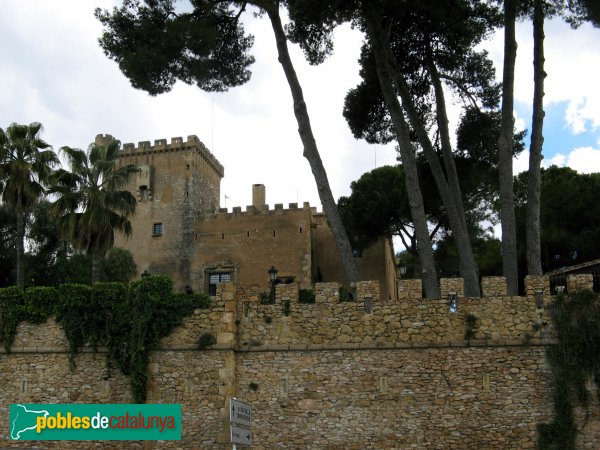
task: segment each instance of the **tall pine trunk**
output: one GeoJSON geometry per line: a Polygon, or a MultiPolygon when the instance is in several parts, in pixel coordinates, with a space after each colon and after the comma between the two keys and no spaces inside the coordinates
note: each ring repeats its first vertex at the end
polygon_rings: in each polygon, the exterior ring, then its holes
{"type": "Polygon", "coordinates": [[[532,130],[529,161],[527,207],[527,269],[529,275],[542,275],[541,254],[540,223],[541,177],[540,167],[542,157],[544,112],[543,105],[545,72],[544,67],[544,11],[543,0],[534,0],[533,30],[534,52],[534,86],[532,130]]]}
{"type": "Polygon", "coordinates": [[[292,94],[295,114],[297,120],[299,133],[304,149],[304,156],[309,162],[317,187],[320,199],[334,237],[348,283],[353,283],[359,281],[359,273],[353,257],[351,247],[329,184],[326,172],[321,159],[312,130],[308,113],[302,90],[290,57],[287,45],[287,41],[278,11],[278,2],[274,2],[271,6],[265,8],[271,22],[275,37],[278,53],[279,61],[282,66],[292,94]]]}
{"type": "MultiPolygon", "coordinates": [[[[466,225],[465,214],[462,205],[462,199],[459,203],[456,198],[460,197],[460,192],[453,193],[439,161],[438,156],[432,144],[426,129],[413,102],[407,85],[400,73],[393,53],[389,45],[385,45],[386,60],[390,65],[394,81],[402,102],[402,106],[406,112],[411,125],[417,136],[422,147],[446,211],[459,256],[460,274],[464,278],[465,296],[480,297],[478,270],[473,253],[466,225]]],[[[383,37],[383,32],[379,20],[372,19],[373,25],[378,27],[383,37]]],[[[371,7],[364,2],[365,8],[371,7]]]]}
{"type": "Polygon", "coordinates": [[[514,118],[513,113],[514,91],[514,75],[517,47],[515,36],[515,25],[518,0],[505,0],[504,5],[504,59],[502,97],[502,114],[501,129],[498,144],[498,161],[502,242],[503,272],[507,282],[508,295],[516,295],[518,291],[517,249],[516,242],[516,224],[513,187],[513,140],[514,118]]]}
{"type": "MultiPolygon", "coordinates": [[[[457,218],[460,222],[456,227],[461,227],[460,242],[463,251],[459,253],[459,267],[460,273],[464,280],[465,288],[465,294],[469,296],[480,296],[479,281],[479,270],[472,251],[460,185],[451,145],[448,117],[442,83],[431,53],[431,47],[427,56],[430,75],[434,89],[436,105],[436,115],[439,133],[440,133],[442,154],[448,185],[457,210],[457,218]]],[[[455,239],[458,248],[459,242],[455,239]]]]}
{"type": "Polygon", "coordinates": [[[385,40],[376,14],[367,6],[365,9],[365,13],[369,36],[375,57],[380,85],[388,110],[390,114],[398,142],[405,175],[405,182],[417,243],[417,249],[419,256],[420,270],[426,297],[431,298],[439,298],[440,293],[426,218],[423,200],[418,178],[414,149],[409,136],[409,130],[393,86],[392,71],[385,50],[385,40]]]}

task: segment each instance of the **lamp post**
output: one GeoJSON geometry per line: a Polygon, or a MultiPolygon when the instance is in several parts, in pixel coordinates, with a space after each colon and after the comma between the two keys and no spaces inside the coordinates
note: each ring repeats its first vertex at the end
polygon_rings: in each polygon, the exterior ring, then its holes
{"type": "Polygon", "coordinates": [[[398,267],[399,267],[399,271],[401,276],[401,278],[405,276],[407,271],[407,267],[406,265],[401,263],[398,267]]]}
{"type": "Polygon", "coordinates": [[[277,276],[278,270],[273,266],[268,270],[269,278],[269,279],[271,283],[271,303],[275,303],[275,283],[277,276]]]}

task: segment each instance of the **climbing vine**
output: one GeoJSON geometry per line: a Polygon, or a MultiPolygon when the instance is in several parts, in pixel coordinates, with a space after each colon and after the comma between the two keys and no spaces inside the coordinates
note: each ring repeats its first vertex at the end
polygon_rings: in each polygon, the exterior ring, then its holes
{"type": "Polygon", "coordinates": [[[539,431],[539,448],[543,450],[550,449],[571,450],[575,449],[577,430],[573,409],[577,404],[587,409],[591,395],[586,384],[591,379],[600,388],[600,295],[589,291],[583,291],[567,296],[559,295],[553,303],[551,311],[557,343],[547,348],[547,358],[552,369],[555,416],[551,423],[541,425],[539,431]]]}
{"type": "Polygon", "coordinates": [[[0,289],[0,336],[8,353],[13,342],[18,324],[25,320],[34,323],[41,323],[54,313],[57,322],[63,329],[69,345],[68,353],[70,369],[76,369],[76,357],[87,344],[95,351],[100,344],[107,347],[107,365],[109,372],[114,365],[130,378],[131,389],[135,401],[141,403],[146,400],[147,370],[150,351],[186,317],[198,308],[210,307],[210,298],[204,294],[174,294],[172,282],[167,276],[149,276],[128,286],[121,283],[98,283],[92,286],[76,284],[65,284],[57,288],[32,288],[24,292],[14,287],[0,289]]]}

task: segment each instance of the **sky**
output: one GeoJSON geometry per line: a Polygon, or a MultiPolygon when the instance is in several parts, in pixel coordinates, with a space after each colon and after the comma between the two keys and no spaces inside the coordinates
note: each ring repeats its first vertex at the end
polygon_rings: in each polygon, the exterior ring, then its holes
{"type": "MultiPolygon", "coordinates": [[[[251,184],[265,183],[267,203],[310,202],[321,209],[309,164],[303,157],[288,86],[276,55],[275,42],[267,18],[248,18],[245,30],[255,36],[253,74],[250,82],[225,93],[206,93],[195,87],[178,82],[171,92],[154,97],[133,88],[114,62],[104,55],[97,42],[103,28],[93,15],[96,6],[105,9],[122,3],[116,0],[3,0],[0,21],[0,127],[4,128],[13,122],[21,123],[40,122],[44,125],[43,138],[57,150],[63,146],[86,148],[98,133],[110,134],[125,143],[197,135],[225,167],[225,176],[221,185],[221,207],[245,206],[251,204],[251,184]]],[[[600,70],[600,30],[587,26],[574,30],[559,20],[546,23],[546,121],[544,127],[544,165],[568,166],[585,173],[600,171],[600,88],[597,81],[600,70]]],[[[315,136],[335,198],[350,194],[350,183],[375,167],[397,163],[394,146],[371,145],[354,139],[341,114],[346,92],[359,82],[357,61],[363,36],[358,31],[343,26],[335,34],[335,53],[321,66],[308,66],[298,48],[292,46],[291,53],[303,89],[315,136]]],[[[515,106],[516,124],[522,128],[530,128],[533,83],[531,23],[522,23],[517,26],[518,53],[516,69],[515,106]]],[[[483,43],[501,76],[503,36],[499,32],[483,43]]],[[[525,152],[515,160],[515,172],[527,169],[529,153],[525,152]]]]}

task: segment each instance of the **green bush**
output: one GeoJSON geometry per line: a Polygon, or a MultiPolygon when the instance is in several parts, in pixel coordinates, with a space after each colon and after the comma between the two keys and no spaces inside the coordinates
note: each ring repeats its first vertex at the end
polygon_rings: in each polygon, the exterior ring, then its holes
{"type": "Polygon", "coordinates": [[[59,300],[56,306],[56,320],[61,326],[69,343],[69,360],[72,370],[75,366],[75,357],[80,351],[86,343],[90,343],[94,349],[99,338],[98,321],[101,316],[95,303],[92,303],[92,287],[80,284],[64,284],[59,286],[58,290],[59,294],[59,300]]]}
{"type": "Polygon", "coordinates": [[[315,303],[315,297],[314,290],[310,289],[300,289],[298,292],[298,299],[299,303],[306,304],[311,304],[315,303]]]}
{"type": "Polygon", "coordinates": [[[117,247],[112,247],[101,261],[101,265],[102,279],[111,282],[115,282],[128,283],[137,273],[137,268],[132,253],[128,250],[117,247]]]}
{"type": "Polygon", "coordinates": [[[31,287],[25,290],[24,319],[31,323],[38,324],[44,323],[50,316],[54,315],[56,307],[58,303],[58,290],[53,287],[31,287]]]}
{"type": "Polygon", "coordinates": [[[341,302],[345,302],[352,301],[352,299],[349,292],[345,287],[341,286],[339,289],[339,301],[341,302]]]}
{"type": "Polygon", "coordinates": [[[0,338],[4,345],[5,351],[9,353],[16,334],[17,327],[24,317],[24,306],[25,300],[23,291],[14,286],[9,287],[0,288],[0,338]]]}
{"type": "Polygon", "coordinates": [[[213,333],[209,332],[203,332],[205,333],[201,334],[198,340],[198,348],[199,350],[203,350],[210,346],[211,346],[217,343],[216,337],[215,337],[213,333]]]}
{"type": "Polygon", "coordinates": [[[128,286],[118,282],[97,283],[92,286],[77,284],[62,284],[58,289],[43,287],[30,288],[25,293],[15,287],[0,289],[0,337],[8,353],[13,341],[19,321],[26,320],[35,323],[42,323],[54,312],[58,324],[62,327],[69,344],[69,362],[72,370],[75,366],[75,358],[85,345],[89,345],[95,350],[100,343],[106,345],[108,351],[107,362],[109,373],[112,364],[116,364],[123,373],[130,377],[132,393],[136,402],[144,402],[146,397],[147,369],[150,351],[195,309],[210,307],[210,297],[204,294],[172,294],[173,282],[166,276],[149,276],[128,286]]]}

